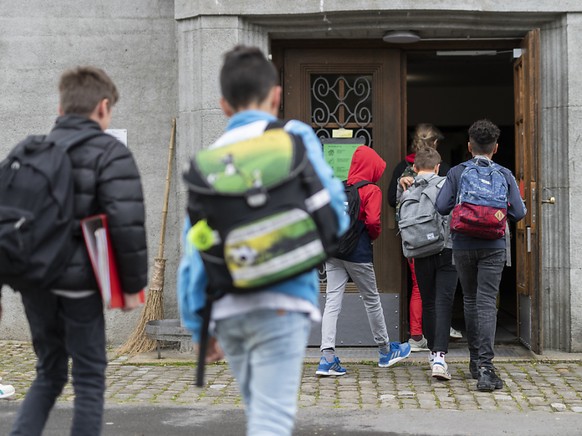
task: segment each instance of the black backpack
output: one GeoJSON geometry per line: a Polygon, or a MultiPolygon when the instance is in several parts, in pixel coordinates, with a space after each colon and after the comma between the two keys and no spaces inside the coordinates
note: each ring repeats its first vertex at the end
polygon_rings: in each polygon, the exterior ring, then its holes
{"type": "Polygon", "coordinates": [[[6,284],[19,291],[35,289],[47,289],[63,273],[72,252],[72,238],[74,219],[73,198],[74,200],[72,167],[67,151],[72,147],[103,133],[96,131],[80,131],[56,144],[49,136],[30,136],[15,146],[6,159],[0,162],[0,284],[6,284]]]}
{"type": "Polygon", "coordinates": [[[277,122],[269,125],[254,137],[226,145],[202,150],[194,155],[189,170],[183,175],[189,190],[188,210],[193,226],[193,236],[208,275],[210,290],[237,293],[253,292],[293,277],[316,267],[335,251],[337,240],[337,220],[330,203],[330,198],[307,156],[305,147],[300,137],[290,134],[283,129],[284,124],[277,122]],[[204,248],[204,243],[211,240],[210,244],[204,248]]]}
{"type": "Polygon", "coordinates": [[[206,347],[208,342],[208,326],[213,302],[225,293],[243,294],[256,291],[314,269],[336,251],[338,239],[337,234],[338,221],[330,202],[330,194],[325,188],[310,161],[300,136],[285,132],[283,121],[276,121],[265,126],[256,124],[256,135],[247,139],[196,152],[184,177],[188,190],[188,214],[193,225],[187,239],[198,249],[208,277],[206,304],[202,313],[202,324],[197,371],[197,386],[203,386],[206,347]]]}
{"type": "Polygon", "coordinates": [[[360,201],[359,188],[369,184],[373,184],[373,182],[363,180],[352,185],[348,185],[346,180],[343,182],[346,196],[347,198],[345,210],[350,219],[350,224],[348,229],[341,237],[338,244],[338,248],[335,256],[341,259],[350,255],[356,247],[361,234],[365,227],[363,222],[358,219],[360,210],[360,201]]]}

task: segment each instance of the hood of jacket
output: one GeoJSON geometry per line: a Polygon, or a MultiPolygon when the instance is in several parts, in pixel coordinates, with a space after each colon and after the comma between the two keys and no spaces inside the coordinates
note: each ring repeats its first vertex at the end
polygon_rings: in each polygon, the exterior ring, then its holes
{"type": "Polygon", "coordinates": [[[386,167],[386,162],[371,148],[367,146],[360,146],[355,151],[352,158],[347,180],[350,185],[358,182],[364,180],[370,181],[376,183],[381,177],[386,167]]]}

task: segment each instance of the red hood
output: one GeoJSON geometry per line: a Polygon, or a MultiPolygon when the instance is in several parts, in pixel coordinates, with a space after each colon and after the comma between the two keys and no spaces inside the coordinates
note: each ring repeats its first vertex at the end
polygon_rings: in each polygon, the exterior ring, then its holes
{"type": "Polygon", "coordinates": [[[386,163],[374,150],[367,146],[360,146],[355,151],[352,158],[347,180],[349,184],[353,184],[363,180],[374,182],[374,183],[378,181],[382,175],[386,167],[386,163]]]}

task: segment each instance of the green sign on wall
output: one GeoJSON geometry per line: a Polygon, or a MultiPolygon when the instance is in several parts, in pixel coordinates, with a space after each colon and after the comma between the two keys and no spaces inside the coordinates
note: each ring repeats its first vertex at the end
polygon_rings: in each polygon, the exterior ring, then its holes
{"type": "Polygon", "coordinates": [[[347,139],[329,138],[322,138],[324,158],[333,170],[335,176],[341,180],[346,180],[348,175],[349,169],[351,162],[352,156],[358,146],[365,145],[365,138],[351,138],[347,139]]]}

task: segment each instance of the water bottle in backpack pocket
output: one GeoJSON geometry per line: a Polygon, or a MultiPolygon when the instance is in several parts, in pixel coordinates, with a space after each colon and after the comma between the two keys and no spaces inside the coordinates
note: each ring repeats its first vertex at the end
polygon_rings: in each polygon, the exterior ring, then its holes
{"type": "Polygon", "coordinates": [[[508,183],[499,165],[486,158],[478,158],[464,163],[465,167],[459,179],[457,201],[451,215],[451,231],[467,235],[474,238],[494,240],[504,237],[506,228],[508,199],[508,183]]]}

